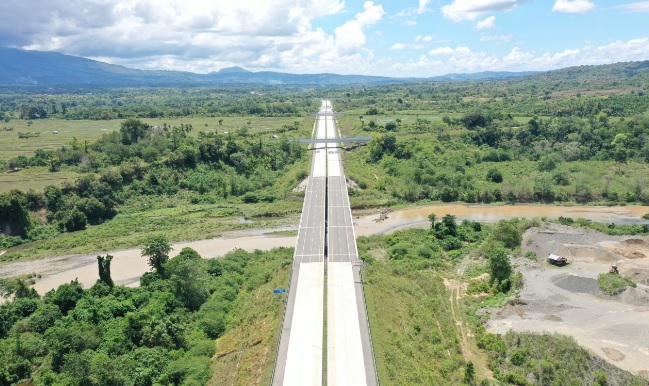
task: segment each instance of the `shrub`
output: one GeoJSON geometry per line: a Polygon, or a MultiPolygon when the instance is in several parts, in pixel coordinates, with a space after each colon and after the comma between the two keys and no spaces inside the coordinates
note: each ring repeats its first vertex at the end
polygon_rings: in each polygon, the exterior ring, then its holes
{"type": "Polygon", "coordinates": [[[503,181],[503,177],[501,172],[497,169],[493,168],[488,171],[486,178],[489,181],[496,183],[500,183],[503,181]]]}
{"type": "Polygon", "coordinates": [[[605,294],[610,295],[616,295],[623,292],[627,286],[636,287],[636,283],[630,278],[626,276],[618,274],[609,273],[606,273],[598,275],[598,283],[600,288],[605,294]]]}
{"type": "Polygon", "coordinates": [[[242,200],[245,203],[255,203],[259,202],[259,197],[256,193],[252,192],[248,192],[243,195],[242,200]]]}

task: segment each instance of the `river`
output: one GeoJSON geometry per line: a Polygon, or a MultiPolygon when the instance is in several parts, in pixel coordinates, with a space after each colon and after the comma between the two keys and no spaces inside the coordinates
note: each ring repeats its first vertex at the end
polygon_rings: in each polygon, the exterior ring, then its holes
{"type": "MultiPolygon", "coordinates": [[[[434,213],[440,218],[447,214],[455,215],[460,221],[465,219],[483,222],[495,222],[503,219],[543,217],[554,218],[561,216],[577,218],[581,217],[599,222],[622,224],[649,223],[641,217],[649,211],[649,206],[615,206],[611,207],[591,206],[515,205],[492,206],[479,205],[443,204],[392,211],[386,220],[377,223],[378,214],[354,217],[356,236],[363,236],[383,233],[414,226],[427,226],[429,214],[434,213]]],[[[102,252],[73,256],[51,257],[45,259],[13,263],[0,266],[0,278],[33,273],[40,275],[33,287],[42,294],[76,278],[88,288],[99,278],[96,259],[97,254],[110,254],[114,257],[111,265],[112,277],[117,284],[135,286],[139,284],[139,277],[149,269],[147,260],[140,255],[140,250],[135,248],[126,250],[102,252]]],[[[294,247],[296,236],[272,235],[273,230],[253,230],[248,233],[239,232],[225,237],[174,244],[172,255],[180,252],[182,248],[189,247],[194,249],[205,258],[214,258],[219,257],[236,248],[240,248],[250,251],[257,249],[266,250],[278,247],[294,247]]],[[[296,225],[291,229],[297,229],[296,225]]]]}

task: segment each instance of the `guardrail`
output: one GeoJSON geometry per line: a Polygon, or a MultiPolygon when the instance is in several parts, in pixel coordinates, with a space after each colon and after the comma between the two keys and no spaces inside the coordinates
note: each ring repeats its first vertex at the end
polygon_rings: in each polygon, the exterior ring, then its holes
{"type": "Polygon", "coordinates": [[[273,370],[271,374],[270,382],[270,386],[274,385],[273,384],[274,378],[276,370],[277,360],[279,353],[280,346],[282,339],[284,324],[288,303],[288,299],[290,295],[291,287],[292,280],[294,271],[294,266],[295,262],[293,261],[291,264],[291,268],[288,285],[288,288],[285,295],[284,302],[284,308],[282,318],[280,325],[280,330],[277,343],[274,359],[274,363],[273,370]]]}
{"type": "Polygon", "coordinates": [[[373,361],[372,360],[373,365],[373,369],[375,374],[376,382],[377,386],[381,384],[380,383],[376,363],[376,357],[373,345],[373,341],[371,332],[372,332],[369,318],[369,314],[365,295],[364,290],[363,269],[367,269],[364,261],[359,270],[359,274],[361,281],[361,292],[363,300],[365,311],[366,320],[368,327],[368,334],[370,343],[370,347],[373,361]]]}

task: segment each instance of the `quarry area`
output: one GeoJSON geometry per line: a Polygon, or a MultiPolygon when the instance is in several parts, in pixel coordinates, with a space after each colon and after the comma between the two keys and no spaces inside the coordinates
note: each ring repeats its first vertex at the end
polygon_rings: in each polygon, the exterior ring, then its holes
{"type": "Polygon", "coordinates": [[[533,251],[539,258],[520,258],[515,261],[516,268],[523,274],[525,283],[518,299],[510,302],[502,309],[492,311],[488,327],[489,331],[502,334],[510,330],[541,333],[546,332],[571,336],[582,346],[620,368],[642,376],[649,380],[649,237],[627,236],[610,236],[596,231],[551,224],[540,228],[532,228],[524,233],[522,243],[522,255],[533,251]],[[629,287],[620,294],[613,296],[606,295],[600,290],[597,280],[599,274],[608,272],[612,265],[616,265],[620,273],[633,279],[637,284],[636,288],[629,287]],[[561,267],[551,265],[545,260],[551,252],[567,258],[569,263],[561,267]]]}

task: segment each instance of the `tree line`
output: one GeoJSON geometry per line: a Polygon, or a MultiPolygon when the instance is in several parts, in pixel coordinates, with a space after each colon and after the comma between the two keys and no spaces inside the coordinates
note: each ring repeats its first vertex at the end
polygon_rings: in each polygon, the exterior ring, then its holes
{"type": "Polygon", "coordinates": [[[0,280],[0,295],[13,298],[0,306],[0,385],[13,385],[27,378],[37,385],[150,385],[158,384],[181,385],[201,385],[220,375],[210,373],[211,358],[216,351],[215,340],[230,328],[228,319],[240,294],[255,290],[291,261],[292,252],[285,248],[262,253],[237,250],[220,259],[205,260],[194,250],[185,247],[176,257],[169,258],[170,246],[164,237],[152,237],[146,241],[142,252],[149,260],[153,270],[142,277],[140,287],[132,288],[115,285],[110,277],[110,256],[98,256],[100,279],[87,290],[76,280],[60,286],[41,297],[22,280],[0,280]]]}
{"type": "Polygon", "coordinates": [[[252,194],[272,185],[285,169],[303,158],[304,150],[299,144],[290,141],[283,136],[275,140],[264,140],[259,136],[248,135],[245,131],[228,135],[201,132],[196,136],[190,136],[191,125],[176,127],[153,127],[135,118],[124,120],[119,131],[105,134],[95,143],[81,143],[75,140],[57,150],[37,150],[32,157],[20,156],[6,162],[6,168],[47,166],[54,173],[62,167],[73,167],[87,173],[72,183],[66,182],[61,187],[50,185],[41,192],[31,190],[26,192],[16,190],[0,195],[0,223],[1,227],[0,246],[4,248],[24,242],[50,237],[59,232],[83,230],[88,225],[99,224],[114,217],[120,204],[131,198],[143,195],[171,195],[184,190],[219,198],[249,194],[245,199],[272,201],[278,198],[271,194],[252,194]],[[36,213],[42,211],[45,216],[37,217],[36,213]]]}

